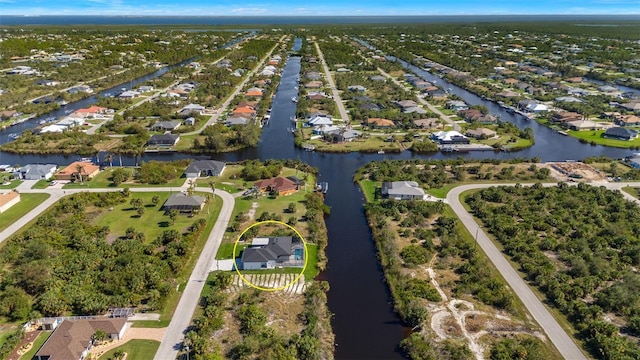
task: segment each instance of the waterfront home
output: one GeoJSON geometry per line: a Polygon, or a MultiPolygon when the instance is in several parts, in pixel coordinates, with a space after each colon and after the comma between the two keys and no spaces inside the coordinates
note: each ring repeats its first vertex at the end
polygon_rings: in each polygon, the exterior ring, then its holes
{"type": "Polygon", "coordinates": [[[463,101],[459,100],[451,100],[446,102],[446,108],[450,109],[454,111],[460,111],[469,109],[468,105],[463,101]]]}
{"type": "Polygon", "coordinates": [[[276,193],[279,195],[287,195],[292,194],[298,191],[298,187],[296,183],[286,178],[280,177],[277,177],[269,179],[261,180],[254,183],[255,187],[262,193],[276,193]]]}
{"type": "Polygon", "coordinates": [[[470,142],[469,138],[468,138],[457,131],[439,131],[433,133],[431,137],[432,140],[436,141],[441,144],[469,144],[470,142]]]}
{"type": "Polygon", "coordinates": [[[424,200],[426,197],[425,193],[423,189],[419,187],[418,183],[411,181],[398,181],[394,182],[383,182],[381,192],[383,197],[398,200],[424,200]]]}
{"type": "Polygon", "coordinates": [[[325,140],[333,143],[350,142],[358,138],[362,133],[356,130],[340,128],[335,130],[327,131],[325,132],[324,137],[325,140]]]}
{"type": "Polygon", "coordinates": [[[316,135],[323,135],[329,132],[338,131],[341,129],[337,126],[329,125],[317,125],[313,127],[313,129],[312,133],[316,135]]]}
{"type": "Polygon", "coordinates": [[[196,160],[189,165],[184,172],[184,176],[188,178],[204,177],[213,176],[220,176],[224,170],[226,165],[224,162],[212,160],[196,160]]]}
{"type": "Polygon", "coordinates": [[[58,166],[54,164],[28,164],[17,169],[13,174],[14,178],[25,180],[39,180],[44,179],[46,180],[52,177],[57,170],[58,166]]]}
{"type": "Polygon", "coordinates": [[[240,116],[232,116],[223,121],[224,125],[228,126],[241,125],[246,125],[248,124],[250,120],[248,118],[240,116]]]}
{"type": "Polygon", "coordinates": [[[36,360],[71,359],[85,359],[88,355],[96,340],[92,336],[99,330],[106,332],[108,340],[122,340],[126,331],[129,327],[126,318],[102,318],[73,320],[63,320],[62,322],[49,337],[35,355],[36,360]]]}
{"type": "Polygon", "coordinates": [[[547,111],[549,110],[549,107],[546,105],[533,100],[522,100],[518,102],[518,106],[523,110],[529,112],[537,113],[547,111]]]}
{"type": "Polygon", "coordinates": [[[82,181],[89,180],[97,175],[100,171],[100,167],[89,162],[76,161],[67,166],[55,174],[55,180],[64,180],[73,181],[82,179],[82,181]]]}
{"type": "Polygon", "coordinates": [[[91,93],[94,91],[93,90],[90,86],[86,85],[81,85],[79,86],[73,87],[67,90],[68,93],[72,94],[76,94],[82,92],[87,93],[91,93]]]}
{"type": "Polygon", "coordinates": [[[620,127],[612,127],[607,129],[603,135],[603,137],[611,138],[621,140],[631,140],[637,138],[638,132],[634,130],[629,129],[620,127]]]}
{"type": "Polygon", "coordinates": [[[471,129],[467,130],[465,134],[470,137],[477,139],[486,139],[491,138],[496,136],[497,132],[490,129],[484,128],[478,128],[476,129],[471,129]]]}
{"type": "Polygon", "coordinates": [[[180,135],[170,134],[157,134],[151,136],[147,143],[148,146],[159,146],[168,147],[176,145],[180,139],[180,135]]]}
{"type": "Polygon", "coordinates": [[[333,123],[332,116],[327,114],[318,113],[310,116],[306,122],[306,126],[313,127],[311,126],[328,125],[333,125],[333,123]]]}
{"type": "Polygon", "coordinates": [[[640,156],[636,156],[632,158],[631,157],[628,161],[628,164],[632,167],[638,169],[640,169],[640,156]]]}
{"type": "Polygon", "coordinates": [[[553,114],[550,120],[552,122],[560,123],[564,123],[574,121],[582,120],[583,116],[581,114],[574,112],[561,111],[553,114]]]}
{"type": "Polygon", "coordinates": [[[256,117],[257,113],[255,109],[251,106],[246,105],[248,106],[239,106],[234,109],[232,113],[233,117],[246,117],[252,119],[256,117]]]}
{"type": "Polygon", "coordinates": [[[113,110],[103,107],[95,106],[95,105],[87,108],[79,109],[72,113],[73,117],[86,118],[92,118],[97,117],[98,114],[104,114],[111,113],[114,111],[113,110]]]}
{"type": "Polygon", "coordinates": [[[118,98],[125,99],[132,99],[137,97],[140,96],[140,93],[136,91],[132,90],[128,90],[123,92],[118,95],[118,98]]]}
{"type": "Polygon", "coordinates": [[[206,201],[205,197],[201,196],[191,195],[191,196],[181,193],[175,193],[170,196],[165,202],[161,209],[167,212],[174,210],[185,213],[192,213],[201,210],[204,206],[206,201]]]}
{"type": "Polygon", "coordinates": [[[246,91],[245,96],[250,97],[262,97],[263,95],[263,90],[254,86],[246,91]]]}
{"type": "Polygon", "coordinates": [[[447,92],[440,88],[435,88],[437,89],[428,89],[422,92],[425,94],[425,95],[434,99],[444,99],[448,96],[447,92]]]}
{"type": "Polygon", "coordinates": [[[271,237],[267,238],[254,238],[251,245],[243,250],[241,261],[243,270],[273,269],[277,267],[300,267],[304,266],[304,246],[300,239],[292,237],[271,237]]]}
{"type": "Polygon", "coordinates": [[[306,78],[312,80],[318,80],[322,77],[320,73],[316,71],[309,71],[311,72],[307,72],[305,75],[306,78]]]}
{"type": "Polygon", "coordinates": [[[310,100],[322,100],[328,97],[324,92],[311,92],[305,97],[310,100]]]}
{"type": "Polygon", "coordinates": [[[304,85],[305,87],[306,88],[311,89],[315,89],[320,88],[323,86],[323,82],[322,81],[314,80],[315,81],[310,81],[304,85]]]}

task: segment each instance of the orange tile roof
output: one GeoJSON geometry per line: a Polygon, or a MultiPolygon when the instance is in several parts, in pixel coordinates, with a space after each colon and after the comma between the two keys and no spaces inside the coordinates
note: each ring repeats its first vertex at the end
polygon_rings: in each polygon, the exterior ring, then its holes
{"type": "Polygon", "coordinates": [[[234,113],[255,113],[257,112],[253,109],[249,107],[239,107],[234,110],[234,113]]]}
{"type": "Polygon", "coordinates": [[[262,91],[256,90],[248,92],[247,91],[246,96],[261,96],[263,95],[262,91]]]}
{"type": "Polygon", "coordinates": [[[379,118],[369,118],[367,121],[368,124],[373,124],[377,126],[383,127],[388,126],[395,126],[395,124],[392,120],[379,118]]]}
{"type": "Polygon", "coordinates": [[[102,111],[106,111],[107,109],[107,108],[96,106],[90,106],[92,107],[77,110],[76,113],[98,113],[102,111]]]}
{"type": "Polygon", "coordinates": [[[77,166],[80,165],[83,169],[83,175],[88,174],[92,174],[96,171],[99,170],[99,166],[86,162],[74,162],[63,169],[57,173],[55,174],[58,175],[72,175],[76,173],[77,173],[77,166]]]}

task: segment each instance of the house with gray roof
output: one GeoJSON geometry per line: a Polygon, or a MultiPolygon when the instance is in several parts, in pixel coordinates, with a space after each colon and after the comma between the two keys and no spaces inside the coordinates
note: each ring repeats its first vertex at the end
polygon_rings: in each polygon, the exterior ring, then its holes
{"type": "Polygon", "coordinates": [[[162,206],[162,210],[167,211],[176,210],[180,212],[190,212],[197,211],[201,210],[204,206],[205,202],[205,197],[201,196],[191,195],[191,196],[181,193],[177,193],[171,195],[162,206]]]}
{"type": "Polygon", "coordinates": [[[617,127],[612,127],[607,129],[603,135],[604,137],[617,139],[620,140],[632,140],[638,136],[638,132],[627,128],[617,127]]]}
{"type": "Polygon", "coordinates": [[[418,183],[411,181],[398,181],[394,182],[382,182],[382,197],[389,198],[399,200],[424,200],[426,196],[424,190],[419,187],[418,183]]]}
{"type": "Polygon", "coordinates": [[[58,166],[54,164],[28,164],[18,169],[13,173],[14,177],[23,180],[32,180],[49,179],[54,175],[58,168],[58,166]]]}
{"type": "Polygon", "coordinates": [[[157,122],[153,125],[150,128],[151,131],[172,131],[176,129],[181,125],[181,121],[177,120],[173,120],[171,121],[161,121],[157,122]]]}
{"type": "Polygon", "coordinates": [[[273,269],[277,267],[304,267],[304,246],[299,238],[288,237],[280,237],[258,238],[253,239],[251,246],[244,249],[241,259],[242,267],[245,270],[273,269]]]}
{"type": "Polygon", "coordinates": [[[168,146],[166,147],[174,146],[179,142],[180,136],[175,134],[158,134],[151,136],[147,143],[148,146],[168,146]]]}
{"type": "Polygon", "coordinates": [[[247,125],[249,121],[247,118],[239,116],[234,116],[236,117],[230,117],[225,120],[224,119],[224,124],[228,126],[239,125],[247,125]]]}
{"type": "Polygon", "coordinates": [[[211,176],[217,176],[221,175],[224,169],[226,164],[223,162],[212,160],[196,160],[190,164],[187,168],[184,173],[185,177],[190,178],[202,177],[211,176]]]}

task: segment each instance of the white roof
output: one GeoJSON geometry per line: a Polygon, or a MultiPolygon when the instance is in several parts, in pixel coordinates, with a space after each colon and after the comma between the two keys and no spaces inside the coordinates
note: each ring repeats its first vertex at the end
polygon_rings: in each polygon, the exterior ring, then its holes
{"type": "Polygon", "coordinates": [[[314,129],[315,132],[319,132],[326,133],[341,129],[339,127],[331,125],[327,125],[323,127],[321,126],[315,126],[314,129]]]}
{"type": "Polygon", "coordinates": [[[456,136],[465,137],[467,137],[457,131],[439,131],[432,134],[437,138],[437,139],[447,141],[447,140],[451,140],[451,138],[456,136]]]}
{"type": "Polygon", "coordinates": [[[333,120],[330,118],[318,116],[312,118],[307,122],[311,125],[333,125],[333,120]]]}
{"type": "Polygon", "coordinates": [[[254,238],[251,245],[254,246],[264,246],[268,245],[269,241],[269,238],[254,238]]]}
{"type": "Polygon", "coordinates": [[[40,133],[45,133],[49,132],[54,133],[59,133],[63,132],[66,128],[66,127],[53,124],[54,125],[50,125],[46,126],[40,130],[40,133]]]}

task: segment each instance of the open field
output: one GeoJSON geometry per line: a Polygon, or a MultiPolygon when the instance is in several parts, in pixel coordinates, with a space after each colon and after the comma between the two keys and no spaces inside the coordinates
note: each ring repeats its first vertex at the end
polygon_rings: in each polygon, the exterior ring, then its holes
{"type": "MultiPolygon", "coordinates": [[[[89,181],[84,181],[83,183],[77,182],[72,182],[65,185],[64,188],[69,189],[96,188],[112,188],[114,187],[111,179],[112,173],[118,167],[114,166],[99,172],[94,178],[89,181]]],[[[130,176],[129,180],[119,185],[118,188],[137,187],[175,187],[177,188],[183,185],[186,179],[182,177],[178,177],[164,184],[152,184],[140,183],[133,178],[134,169],[130,167],[125,167],[124,169],[129,172],[130,176]]]]}

